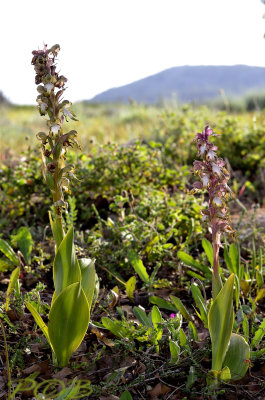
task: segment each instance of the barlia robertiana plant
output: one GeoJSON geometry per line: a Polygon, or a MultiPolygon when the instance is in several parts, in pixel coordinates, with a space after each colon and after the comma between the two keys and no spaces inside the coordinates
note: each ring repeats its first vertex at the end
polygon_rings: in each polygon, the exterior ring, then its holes
{"type": "Polygon", "coordinates": [[[246,361],[250,358],[250,350],[249,346],[243,337],[238,334],[232,333],[234,318],[233,302],[234,274],[229,277],[223,285],[220,275],[219,266],[219,251],[221,244],[221,237],[226,233],[233,233],[230,222],[229,211],[227,205],[227,200],[231,191],[228,186],[229,174],[225,166],[225,161],[217,156],[217,147],[208,138],[215,136],[212,129],[206,126],[202,133],[197,133],[196,139],[198,154],[202,160],[194,162],[194,173],[199,176],[200,180],[194,183],[195,190],[206,190],[208,193],[208,208],[201,211],[202,219],[207,223],[212,236],[213,259],[212,282],[212,292],[213,298],[208,315],[208,325],[210,333],[212,345],[212,369],[210,375],[210,380],[217,384],[219,380],[239,379],[244,376],[248,368],[246,361]]]}
{"type": "Polygon", "coordinates": [[[209,136],[216,136],[213,132],[213,130],[206,126],[204,132],[198,133],[196,138],[198,154],[202,159],[202,161],[194,161],[194,172],[200,177],[200,181],[194,182],[194,189],[206,189],[208,192],[208,209],[204,210],[201,210],[203,221],[207,222],[211,232],[212,237],[213,255],[212,293],[214,300],[222,287],[222,283],[219,270],[219,251],[221,243],[221,235],[228,232],[233,233],[230,223],[229,211],[226,202],[231,191],[227,183],[230,177],[229,173],[225,167],[225,163],[223,159],[217,157],[217,152],[218,148],[213,143],[209,142],[209,136]]]}
{"type": "Polygon", "coordinates": [[[66,152],[69,147],[79,147],[77,140],[77,132],[73,130],[64,133],[64,122],[69,118],[76,120],[75,115],[71,109],[71,103],[67,100],[62,100],[65,90],[67,79],[56,71],[56,58],[60,49],[59,44],[49,48],[45,45],[43,50],[34,50],[32,62],[36,73],[35,82],[38,86],[37,90],[39,94],[37,99],[40,115],[47,117],[47,133],[39,132],[36,137],[41,141],[44,180],[52,194],[53,215],[49,213],[50,222],[56,246],[56,252],[53,265],[54,292],[47,326],[32,304],[27,301],[26,305],[44,334],[52,350],[55,363],[61,367],[67,365],[70,357],[80,344],[87,330],[90,319],[90,311],[95,285],[95,273],[94,262],[89,259],[77,259],[75,251],[73,225],[65,234],[64,229],[63,213],[67,205],[64,196],[64,191],[68,191],[72,179],[76,179],[74,174],[72,165],[66,165],[66,152]]]}

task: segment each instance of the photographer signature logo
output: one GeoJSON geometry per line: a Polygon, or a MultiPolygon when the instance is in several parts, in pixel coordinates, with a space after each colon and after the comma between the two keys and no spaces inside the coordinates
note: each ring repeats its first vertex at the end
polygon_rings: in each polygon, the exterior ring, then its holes
{"type": "Polygon", "coordinates": [[[92,394],[91,382],[88,380],[78,380],[75,377],[67,387],[62,380],[58,379],[51,379],[43,381],[39,383],[33,378],[27,378],[16,381],[12,382],[11,400],[15,400],[16,394],[23,392],[32,392],[34,396],[34,400],[43,400],[80,399],[88,396],[92,394]]]}

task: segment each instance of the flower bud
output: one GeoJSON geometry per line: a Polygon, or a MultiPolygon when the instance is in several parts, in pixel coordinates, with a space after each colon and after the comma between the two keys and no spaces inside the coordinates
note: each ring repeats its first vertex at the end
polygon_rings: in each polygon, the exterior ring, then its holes
{"type": "Polygon", "coordinates": [[[67,165],[66,167],[62,168],[59,172],[59,179],[60,179],[64,176],[68,174],[70,171],[71,173],[73,169],[73,165],[67,165]]]}
{"type": "Polygon", "coordinates": [[[55,86],[60,88],[61,86],[62,88],[67,81],[67,78],[62,75],[62,76],[59,77],[57,81],[55,86]]]}
{"type": "Polygon", "coordinates": [[[50,127],[50,131],[55,134],[57,134],[58,133],[60,129],[60,125],[56,124],[55,124],[50,127]]]}
{"type": "Polygon", "coordinates": [[[48,74],[45,75],[42,80],[44,85],[49,84],[47,83],[51,83],[52,77],[52,75],[48,73],[48,74]]]}
{"type": "Polygon", "coordinates": [[[38,140],[46,141],[48,138],[48,136],[43,132],[39,132],[36,136],[38,140]]]}
{"type": "Polygon", "coordinates": [[[220,197],[217,196],[213,198],[213,203],[217,206],[221,206],[222,205],[222,201],[220,197]]]}
{"type": "Polygon", "coordinates": [[[213,172],[217,174],[218,175],[222,174],[221,173],[221,170],[219,166],[216,164],[212,163],[212,168],[213,172]]]}
{"type": "Polygon", "coordinates": [[[197,181],[193,183],[193,187],[196,189],[202,189],[203,186],[201,182],[197,181]]]}
{"type": "Polygon", "coordinates": [[[43,85],[39,85],[37,88],[37,91],[41,94],[45,94],[45,89],[43,85]]]}
{"type": "Polygon", "coordinates": [[[53,206],[58,207],[65,207],[66,206],[66,202],[62,201],[64,200],[59,200],[53,204],[55,205],[53,206]]]}
{"type": "Polygon", "coordinates": [[[46,89],[47,93],[51,93],[51,91],[54,87],[54,84],[52,83],[48,83],[44,85],[45,89],[46,89]]]}
{"type": "Polygon", "coordinates": [[[64,177],[63,179],[62,177],[61,184],[61,185],[64,190],[68,190],[70,182],[69,179],[64,177]]]}
{"type": "Polygon", "coordinates": [[[54,172],[56,168],[55,164],[53,162],[49,162],[46,166],[47,170],[51,173],[55,173],[54,172]]]}
{"type": "Polygon", "coordinates": [[[207,186],[209,182],[209,175],[203,175],[202,178],[203,187],[207,187],[207,186]]]}
{"type": "Polygon", "coordinates": [[[50,49],[49,52],[50,52],[56,57],[58,54],[60,50],[60,46],[59,44],[55,44],[57,45],[53,45],[50,49]]]}

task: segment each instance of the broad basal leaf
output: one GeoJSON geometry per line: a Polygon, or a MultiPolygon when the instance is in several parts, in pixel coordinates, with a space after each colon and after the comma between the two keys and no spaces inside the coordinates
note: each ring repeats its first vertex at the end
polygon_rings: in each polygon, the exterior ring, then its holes
{"type": "Polygon", "coordinates": [[[227,350],[231,335],[234,318],[233,305],[233,294],[234,274],[232,274],[227,280],[225,284],[218,294],[213,303],[209,311],[208,318],[208,325],[210,333],[212,344],[212,369],[219,372],[222,368],[224,358],[227,350]]]}
{"type": "Polygon", "coordinates": [[[250,348],[248,344],[244,338],[240,335],[233,333],[231,335],[230,341],[227,352],[224,359],[223,366],[229,368],[232,380],[237,380],[242,379],[245,375],[249,367],[250,352],[250,348]]]}
{"type": "Polygon", "coordinates": [[[58,248],[55,256],[53,268],[54,282],[56,292],[57,296],[61,293],[61,291],[71,284],[76,282],[80,282],[81,278],[81,274],[79,264],[75,254],[73,228],[71,227],[58,248]]]}
{"type": "Polygon", "coordinates": [[[88,302],[81,285],[81,283],[76,282],[62,290],[54,302],[49,315],[48,331],[51,343],[57,358],[59,367],[62,367],[66,366],[72,353],[78,348],[87,330],[90,318],[88,302]]]}
{"type": "Polygon", "coordinates": [[[58,248],[63,239],[64,235],[64,233],[61,227],[56,223],[56,219],[54,222],[53,220],[50,211],[49,214],[49,218],[51,227],[53,234],[54,239],[56,243],[57,248],[58,248]]]}
{"type": "Polygon", "coordinates": [[[79,264],[81,271],[81,284],[87,299],[89,306],[89,310],[91,307],[94,293],[96,276],[95,267],[95,260],[85,258],[79,260],[79,264]]]}

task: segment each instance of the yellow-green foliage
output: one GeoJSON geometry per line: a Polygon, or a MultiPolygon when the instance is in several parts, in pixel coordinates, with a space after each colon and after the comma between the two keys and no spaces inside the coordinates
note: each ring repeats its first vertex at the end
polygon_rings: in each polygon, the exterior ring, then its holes
{"type": "MultiPolygon", "coordinates": [[[[122,147],[128,147],[128,143],[137,139],[143,140],[147,147],[161,146],[163,159],[172,164],[180,166],[191,165],[196,157],[196,148],[192,144],[194,133],[199,131],[208,124],[220,135],[215,142],[224,159],[228,159],[233,171],[241,171],[242,175],[246,177],[246,187],[254,193],[258,188],[259,179],[255,178],[265,166],[265,115],[262,111],[249,113],[234,114],[223,111],[219,111],[202,106],[197,108],[187,105],[181,107],[170,105],[163,108],[139,105],[133,103],[126,105],[111,104],[105,105],[83,103],[75,103],[73,108],[79,118],[78,122],[69,121],[68,128],[78,130],[83,153],[87,156],[99,157],[98,146],[103,144],[114,143],[118,149],[122,147]]],[[[44,130],[46,121],[37,117],[36,106],[3,106],[0,110],[0,158],[4,161],[11,158],[7,155],[11,151],[15,156],[29,147],[37,148],[36,132],[44,130]]],[[[237,193],[240,188],[233,182],[233,190],[237,193]]]]}
{"type": "MultiPolygon", "coordinates": [[[[180,135],[180,144],[187,140],[182,137],[189,137],[207,123],[218,127],[218,132],[230,131],[232,127],[243,136],[252,129],[263,126],[265,122],[264,115],[260,113],[227,114],[223,111],[215,111],[205,107],[194,109],[190,106],[160,108],[153,106],[145,106],[133,104],[121,105],[110,104],[106,105],[97,105],[82,103],[76,103],[73,107],[79,119],[78,123],[70,121],[68,125],[69,129],[76,129],[79,133],[84,151],[89,150],[91,140],[94,143],[105,144],[109,142],[123,143],[136,138],[151,139],[158,139],[163,141],[173,134],[175,138],[180,135]]],[[[35,137],[37,132],[45,129],[46,121],[39,118],[35,106],[1,106],[0,111],[0,153],[9,148],[17,153],[29,146],[37,144],[35,137]]]]}
{"type": "MultiPolygon", "coordinates": [[[[83,149],[88,149],[91,141],[101,144],[111,142],[125,142],[132,139],[149,136],[156,124],[156,120],[160,111],[153,107],[147,107],[133,105],[129,106],[121,106],[109,105],[105,106],[97,105],[88,105],[84,103],[78,103],[72,107],[78,116],[79,120],[78,122],[69,121],[68,130],[75,129],[79,132],[83,149]]],[[[0,150],[1,154],[7,148],[14,150],[17,153],[25,148],[29,145],[37,144],[36,136],[36,132],[45,130],[46,123],[45,119],[40,119],[35,106],[6,106],[0,108],[0,150]]]]}

